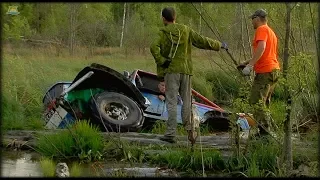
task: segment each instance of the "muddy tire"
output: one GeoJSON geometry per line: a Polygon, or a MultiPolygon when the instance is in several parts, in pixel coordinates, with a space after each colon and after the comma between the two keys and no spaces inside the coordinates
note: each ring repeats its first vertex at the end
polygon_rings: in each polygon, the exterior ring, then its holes
{"type": "Polygon", "coordinates": [[[214,132],[226,132],[230,130],[231,130],[230,121],[227,113],[221,113],[218,111],[210,111],[206,113],[205,114],[204,116],[206,120],[203,124],[207,125],[209,129],[209,131],[214,132]]]}
{"type": "Polygon", "coordinates": [[[101,125],[102,129],[106,130],[105,127],[109,131],[114,131],[118,132],[119,130],[123,132],[124,131],[136,131],[143,125],[144,119],[142,111],[135,101],[120,93],[106,91],[101,93],[96,94],[90,101],[90,105],[91,111],[93,117],[92,120],[101,125]]]}

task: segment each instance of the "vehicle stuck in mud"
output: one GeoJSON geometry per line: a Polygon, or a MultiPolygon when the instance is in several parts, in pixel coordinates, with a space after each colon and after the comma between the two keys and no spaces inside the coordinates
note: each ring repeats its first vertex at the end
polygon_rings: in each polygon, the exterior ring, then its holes
{"type": "MultiPolygon", "coordinates": [[[[64,128],[69,124],[72,124],[75,120],[88,119],[94,124],[98,125],[104,131],[137,131],[142,128],[146,128],[151,127],[156,121],[160,120],[167,121],[168,115],[165,100],[158,97],[165,94],[159,90],[159,80],[155,74],[141,70],[134,70],[131,74],[126,71],[122,74],[104,65],[93,63],[80,71],[72,82],[57,82],[50,87],[43,97],[45,128],[49,129],[64,128]]],[[[229,128],[229,124],[228,117],[229,113],[194,90],[192,90],[193,102],[193,117],[199,120],[201,124],[205,124],[214,129],[225,130],[229,128]]],[[[177,122],[182,124],[181,111],[182,100],[178,97],[177,102],[177,122]]]]}

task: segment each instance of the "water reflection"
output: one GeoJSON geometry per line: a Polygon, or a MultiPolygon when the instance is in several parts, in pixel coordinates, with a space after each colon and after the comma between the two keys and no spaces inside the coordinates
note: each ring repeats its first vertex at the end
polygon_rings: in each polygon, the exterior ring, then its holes
{"type": "MultiPolygon", "coordinates": [[[[41,156],[37,153],[28,151],[2,151],[1,154],[2,159],[1,160],[1,177],[44,177],[40,164],[40,160],[41,156]]],[[[150,167],[146,164],[129,164],[131,163],[112,161],[110,160],[106,163],[95,163],[83,164],[79,165],[79,169],[80,173],[78,176],[83,177],[106,177],[119,176],[114,173],[111,173],[108,171],[114,168],[118,169],[119,168],[128,168],[135,167],[146,168],[150,167]]],[[[67,162],[70,171],[72,168],[72,162],[67,162]]],[[[73,176],[71,172],[71,177],[73,176]]]]}
{"type": "Polygon", "coordinates": [[[2,151],[1,158],[1,177],[42,177],[43,175],[41,171],[41,168],[38,161],[37,161],[39,157],[37,154],[28,152],[14,151],[9,152],[7,151],[2,151]]]}

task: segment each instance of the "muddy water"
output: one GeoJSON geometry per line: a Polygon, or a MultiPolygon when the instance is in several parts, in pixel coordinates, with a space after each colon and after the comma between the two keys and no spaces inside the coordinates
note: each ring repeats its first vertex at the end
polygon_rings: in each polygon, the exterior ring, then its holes
{"type": "MultiPolygon", "coordinates": [[[[1,163],[1,177],[43,177],[42,169],[39,162],[41,157],[38,153],[26,151],[2,151],[1,158],[2,156],[1,163]]],[[[79,175],[82,177],[91,176],[89,177],[96,176],[96,177],[103,176],[107,176],[106,171],[105,173],[105,168],[111,168],[115,167],[119,168],[128,166],[123,164],[116,164],[111,162],[110,164],[102,164],[98,167],[93,164],[84,164],[80,165],[81,174],[79,175]]],[[[70,164],[72,163],[67,163],[70,171],[70,164]]]]}
{"type": "MultiPolygon", "coordinates": [[[[23,151],[1,151],[1,177],[43,177],[42,169],[40,166],[40,160],[41,156],[35,152],[23,151]]],[[[153,167],[149,167],[148,165],[144,164],[133,164],[118,162],[107,162],[109,163],[98,164],[100,165],[92,164],[84,164],[80,165],[81,174],[78,175],[81,177],[97,177],[118,176],[115,172],[116,169],[127,169],[127,172],[132,171],[132,170],[136,171],[133,176],[147,176],[152,177],[156,176],[155,172],[157,168],[153,167]]],[[[176,173],[170,173],[166,172],[160,172],[161,176],[176,176],[176,173]]],[[[70,171],[70,164],[72,163],[67,163],[70,171]]],[[[129,175],[133,173],[127,173],[129,175]]]]}
{"type": "Polygon", "coordinates": [[[39,159],[39,155],[35,153],[27,152],[14,151],[10,152],[6,151],[2,151],[1,154],[1,177],[42,177],[43,175],[38,161],[39,159]]]}

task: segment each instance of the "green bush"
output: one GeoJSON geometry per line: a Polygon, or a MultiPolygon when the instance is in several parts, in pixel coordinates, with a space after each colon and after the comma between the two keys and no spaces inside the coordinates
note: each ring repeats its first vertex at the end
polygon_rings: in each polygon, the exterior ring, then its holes
{"type": "Polygon", "coordinates": [[[290,93],[292,97],[292,114],[291,116],[295,125],[299,125],[311,120],[311,122],[316,123],[317,121],[317,114],[318,114],[317,110],[319,105],[317,101],[319,93],[317,89],[317,72],[315,68],[316,61],[316,57],[308,54],[303,53],[299,53],[298,55],[291,57],[291,63],[289,64],[288,75],[288,82],[290,93]]]}

